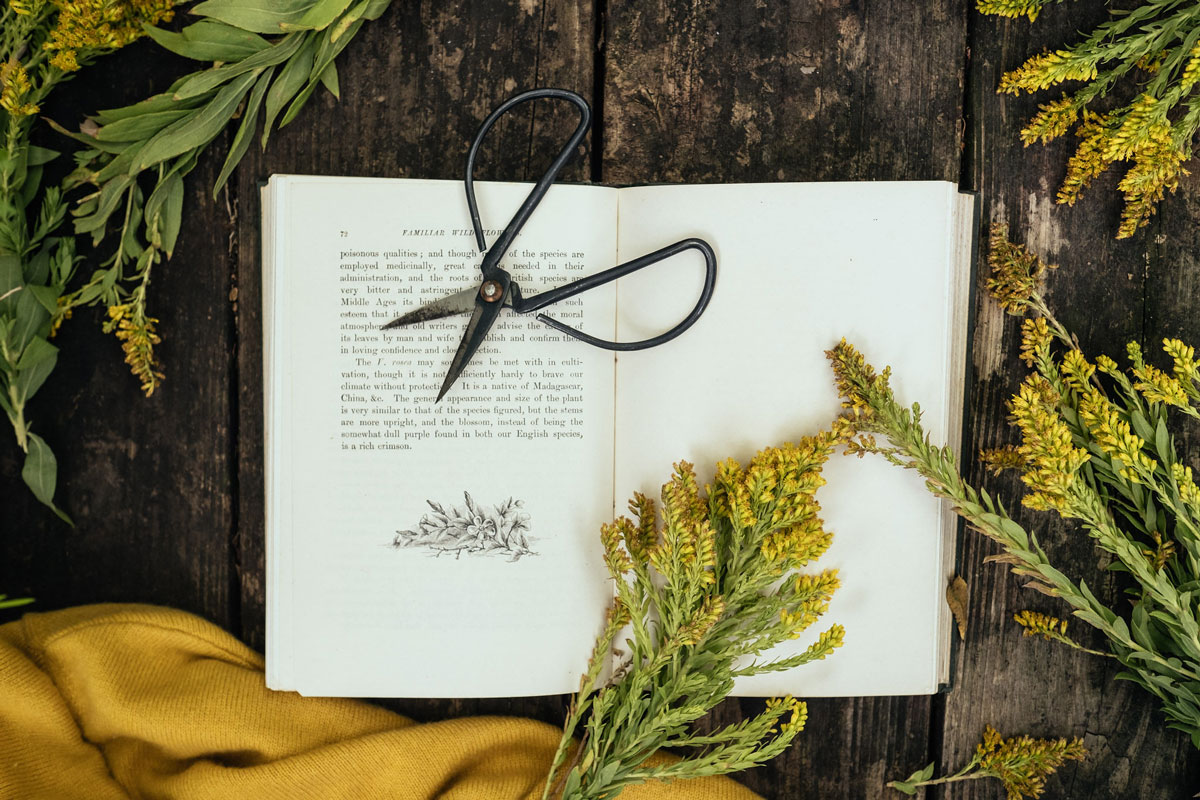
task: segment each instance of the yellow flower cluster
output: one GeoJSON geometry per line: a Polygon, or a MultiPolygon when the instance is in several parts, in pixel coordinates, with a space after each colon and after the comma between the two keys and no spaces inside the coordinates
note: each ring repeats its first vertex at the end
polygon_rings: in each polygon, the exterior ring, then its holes
{"type": "Polygon", "coordinates": [[[676,464],[673,477],[662,489],[662,536],[655,534],[655,544],[646,548],[643,542],[645,521],[637,526],[629,524],[621,531],[628,541],[631,534],[637,539],[634,549],[645,548],[649,562],[670,584],[690,577],[710,585],[715,579],[715,533],[709,518],[708,505],[700,495],[693,465],[684,460],[676,464]]]}
{"type": "Polygon", "coordinates": [[[1019,357],[1027,366],[1032,367],[1037,363],[1043,363],[1049,360],[1049,350],[1052,338],[1046,319],[1041,317],[1023,319],[1019,357]]]}
{"type": "Polygon", "coordinates": [[[1064,49],[1040,54],[1029,59],[1018,69],[1007,73],[1002,77],[998,91],[1003,93],[1016,94],[1022,91],[1038,91],[1066,81],[1086,81],[1094,79],[1097,75],[1096,59],[1092,58],[1081,58],[1064,49]]]}
{"type": "Polygon", "coordinates": [[[783,609],[780,613],[782,623],[792,630],[791,638],[797,638],[823,614],[827,611],[833,594],[840,585],[837,570],[828,570],[815,574],[799,574],[794,578],[793,587],[795,598],[800,601],[794,610],[783,609]]]}
{"type": "Polygon", "coordinates": [[[634,538],[631,534],[636,530],[632,522],[627,517],[620,517],[613,523],[603,524],[601,528],[601,540],[605,554],[604,559],[610,574],[614,577],[628,572],[634,565],[632,558],[621,546],[622,542],[634,538]]]}
{"type": "Polygon", "coordinates": [[[1178,407],[1187,407],[1189,403],[1189,398],[1182,384],[1178,379],[1151,365],[1144,365],[1139,368],[1134,369],[1133,373],[1137,380],[1134,384],[1134,388],[1140,392],[1148,402],[1159,402],[1178,407]]]}
{"type": "Polygon", "coordinates": [[[152,25],[172,19],[175,0],[51,0],[57,12],[55,24],[43,48],[53,53],[50,63],[64,72],[79,70],[80,59],[98,52],[121,48],[144,34],[143,25],[152,25]]]}
{"type": "Polygon", "coordinates": [[[989,725],[985,730],[983,741],[977,747],[975,756],[980,769],[1000,779],[1007,790],[1009,800],[1020,800],[1024,797],[1039,797],[1044,789],[1046,777],[1068,760],[1083,760],[1087,752],[1081,739],[1036,740],[1028,736],[1017,737],[1006,740],[989,725]]]}
{"type": "Polygon", "coordinates": [[[1155,546],[1152,549],[1148,548],[1140,550],[1152,567],[1155,571],[1161,571],[1176,552],[1176,545],[1174,541],[1165,540],[1160,532],[1155,531],[1150,534],[1155,546]]]}
{"type": "Polygon", "coordinates": [[[18,60],[13,57],[0,66],[0,107],[14,117],[31,116],[39,111],[39,106],[28,101],[32,88],[27,72],[18,60]]]}
{"type": "Polygon", "coordinates": [[[1020,470],[1024,469],[1026,462],[1018,447],[1011,445],[1005,445],[999,448],[981,449],[979,455],[980,460],[987,469],[994,474],[999,474],[1006,470],[1020,470]]]}
{"type": "Polygon", "coordinates": [[[1027,17],[1029,21],[1034,21],[1039,14],[1041,9],[1048,0],[977,0],[977,9],[980,13],[1009,18],[1027,17]]]}
{"type": "Polygon", "coordinates": [[[1190,52],[1189,57],[1181,75],[1181,81],[1180,86],[1182,91],[1186,93],[1192,88],[1200,77],[1200,42],[1197,42],[1190,52]]]}
{"type": "Polygon", "coordinates": [[[1200,489],[1194,481],[1191,468],[1175,462],[1171,467],[1172,475],[1179,495],[1182,501],[1196,510],[1200,510],[1200,489]]]}
{"type": "MultiPolygon", "coordinates": [[[[814,493],[825,483],[820,470],[831,454],[837,439],[831,431],[811,437],[806,437],[797,444],[788,443],[781,447],[764,449],[754,456],[742,481],[751,497],[758,491],[760,497],[771,499],[756,506],[756,514],[767,515],[767,532],[762,541],[761,550],[766,560],[778,563],[781,570],[803,566],[826,551],[833,538],[823,527],[814,493]]],[[[730,487],[718,484],[719,492],[730,493],[730,487]]]]}
{"type": "MultiPolygon", "coordinates": [[[[1190,173],[1182,166],[1189,156],[1167,118],[1168,102],[1143,92],[1123,113],[1113,112],[1098,114],[1085,110],[1075,133],[1079,143],[1068,161],[1066,175],[1057,194],[1057,203],[1073,205],[1092,180],[1118,161],[1133,162],[1117,187],[1124,193],[1125,205],[1117,238],[1126,238],[1147,221],[1167,192],[1176,190],[1182,177],[1190,173]]],[[[1074,121],[1074,100],[1065,96],[1061,101],[1045,105],[1021,133],[1026,145],[1038,140],[1045,142],[1063,133],[1074,121]]]]}
{"type": "Polygon", "coordinates": [[[1123,192],[1125,203],[1117,238],[1127,238],[1133,235],[1138,228],[1146,224],[1167,192],[1175,192],[1182,177],[1190,174],[1182,165],[1191,155],[1182,145],[1176,142],[1171,126],[1165,121],[1151,124],[1146,130],[1145,137],[1131,157],[1134,163],[1117,186],[1123,192]]]}
{"type": "Polygon", "coordinates": [[[1021,478],[1032,491],[1023,498],[1023,504],[1034,509],[1054,509],[1065,515],[1073,515],[1072,505],[1077,488],[1078,471],[1089,458],[1087,451],[1074,447],[1070,430],[1057,411],[1055,404],[1047,400],[1045,381],[1036,375],[1027,378],[1009,404],[1011,416],[1021,433],[1022,443],[1018,448],[1019,453],[1025,460],[1027,467],[1021,478]]]}
{"type": "Polygon", "coordinates": [[[1005,310],[1014,315],[1022,315],[1028,308],[1047,270],[1056,269],[1056,265],[1047,264],[1024,246],[1009,241],[1007,225],[996,223],[990,229],[988,261],[993,273],[986,283],[987,288],[1005,310]]]}
{"type": "Polygon", "coordinates": [[[1028,637],[1039,635],[1048,640],[1060,640],[1067,632],[1067,621],[1045,614],[1028,610],[1022,610],[1014,615],[1014,620],[1024,629],[1023,636],[1028,637]]]}
{"type": "Polygon", "coordinates": [[[1119,368],[1116,362],[1109,356],[1102,354],[1096,357],[1095,361],[1098,371],[1114,377],[1120,374],[1119,368]]]}
{"type": "Polygon", "coordinates": [[[121,341],[126,363],[130,366],[132,373],[142,381],[141,390],[149,397],[165,378],[154,355],[153,348],[162,341],[155,331],[156,318],[143,316],[131,303],[109,306],[108,313],[109,319],[104,326],[105,332],[115,332],[115,336],[121,341]]]}
{"type": "Polygon", "coordinates": [[[1163,348],[1165,353],[1172,358],[1173,366],[1173,373],[1178,380],[1193,387],[1200,379],[1200,367],[1195,359],[1195,349],[1180,340],[1167,338],[1163,340],[1163,348]]]}
{"type": "Polygon", "coordinates": [[[1151,145],[1152,140],[1164,129],[1169,133],[1169,126],[1165,125],[1167,104],[1158,100],[1148,93],[1142,93],[1131,105],[1119,125],[1109,131],[1104,144],[1104,158],[1110,162],[1130,159],[1143,149],[1151,145]]]}
{"type": "Polygon", "coordinates": [[[1081,395],[1078,405],[1079,417],[1101,451],[1109,457],[1121,463],[1120,475],[1133,483],[1144,483],[1143,477],[1154,470],[1157,464],[1143,452],[1146,442],[1131,431],[1130,424],[1121,417],[1121,412],[1098,390],[1093,389],[1081,395]]]}
{"type": "Polygon", "coordinates": [[[1066,174],[1057,194],[1056,203],[1073,205],[1087,186],[1110,166],[1112,162],[1105,157],[1107,136],[1114,119],[1111,114],[1098,114],[1085,110],[1082,115],[1082,120],[1075,132],[1078,142],[1074,154],[1068,159],[1066,174]]]}
{"type": "Polygon", "coordinates": [[[1064,95],[1062,99],[1041,105],[1038,112],[1020,132],[1022,142],[1027,146],[1039,141],[1045,144],[1067,133],[1079,118],[1078,109],[1073,99],[1064,95]]]}
{"type": "Polygon", "coordinates": [[[781,733],[797,733],[804,729],[807,719],[807,708],[805,703],[790,696],[782,698],[772,698],[767,701],[766,706],[768,712],[774,712],[779,714],[780,718],[784,715],[790,713],[788,720],[780,724],[779,728],[781,733]]]}
{"type": "Polygon", "coordinates": [[[1077,349],[1073,349],[1064,354],[1062,359],[1061,370],[1068,386],[1076,392],[1085,393],[1091,390],[1091,379],[1096,370],[1095,366],[1088,362],[1083,353],[1077,349]]]}
{"type": "Polygon", "coordinates": [[[725,602],[722,597],[715,595],[706,595],[700,605],[678,631],[679,644],[689,646],[697,645],[720,619],[725,610],[725,602]]]}

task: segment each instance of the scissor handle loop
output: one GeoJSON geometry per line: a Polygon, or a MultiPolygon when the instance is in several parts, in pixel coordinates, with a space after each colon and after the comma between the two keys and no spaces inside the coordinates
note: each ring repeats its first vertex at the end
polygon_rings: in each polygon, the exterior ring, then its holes
{"type": "Polygon", "coordinates": [[[716,279],[716,256],[711,246],[704,239],[688,238],[626,263],[578,280],[564,286],[527,298],[520,296],[518,288],[511,301],[516,312],[529,312],[581,293],[691,249],[698,250],[705,260],[705,277],[700,296],[695,306],[680,323],[664,333],[636,342],[618,342],[601,339],[580,331],[543,314],[536,315],[538,320],[564,334],[596,347],[614,351],[634,351],[658,346],[675,338],[692,326],[700,317],[711,299],[716,279]]]}
{"type": "Polygon", "coordinates": [[[484,138],[496,121],[509,110],[522,103],[542,98],[568,100],[576,106],[580,113],[580,122],[575,131],[538,182],[534,186],[501,235],[495,243],[489,256],[484,262],[484,271],[486,276],[488,266],[496,264],[505,253],[562,168],[571,157],[589,129],[591,120],[591,112],[588,103],[578,93],[560,89],[545,88],[531,90],[518,94],[507,100],[495,109],[482,124],[470,148],[466,163],[465,189],[468,206],[478,246],[481,252],[488,251],[484,236],[473,184],[473,170],[477,153],[484,138]]]}

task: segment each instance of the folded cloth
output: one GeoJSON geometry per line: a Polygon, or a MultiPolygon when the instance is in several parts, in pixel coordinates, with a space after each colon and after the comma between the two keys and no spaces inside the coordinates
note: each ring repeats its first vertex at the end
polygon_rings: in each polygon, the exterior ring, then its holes
{"type": "MultiPolygon", "coordinates": [[[[306,697],[265,688],[262,658],[223,630],[195,616],[172,609],[144,605],[104,604],[33,614],[0,627],[0,798],[19,800],[135,800],[235,798],[241,800],[355,798],[532,800],[539,797],[560,733],[550,725],[520,718],[480,717],[419,724],[392,712],[353,700],[306,697]]],[[[627,789],[621,797],[633,800],[692,798],[699,800],[752,800],[757,796],[727,779],[708,778],[682,782],[647,784],[627,789]]]]}

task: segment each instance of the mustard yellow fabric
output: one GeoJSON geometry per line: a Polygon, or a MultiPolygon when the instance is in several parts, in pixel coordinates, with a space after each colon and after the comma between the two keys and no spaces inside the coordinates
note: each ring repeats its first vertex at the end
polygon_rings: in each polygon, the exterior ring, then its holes
{"type": "MultiPolygon", "coordinates": [[[[299,800],[403,798],[526,800],[540,797],[543,778],[560,735],[556,728],[527,719],[488,717],[419,724],[391,712],[352,700],[311,698],[265,689],[262,658],[213,624],[181,611],[152,606],[105,604],[30,615],[0,627],[0,798],[20,800],[143,800],[176,799],[299,800]]],[[[751,800],[757,796],[725,778],[631,787],[621,796],[630,800],[751,800]]]]}

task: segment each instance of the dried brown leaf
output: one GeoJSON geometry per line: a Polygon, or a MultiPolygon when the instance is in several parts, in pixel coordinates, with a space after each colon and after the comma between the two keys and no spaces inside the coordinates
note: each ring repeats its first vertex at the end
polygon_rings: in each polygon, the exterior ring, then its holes
{"type": "Polygon", "coordinates": [[[946,590],[946,600],[957,625],[960,638],[965,641],[968,623],[967,615],[968,601],[968,585],[961,576],[955,576],[949,583],[946,590]]]}

